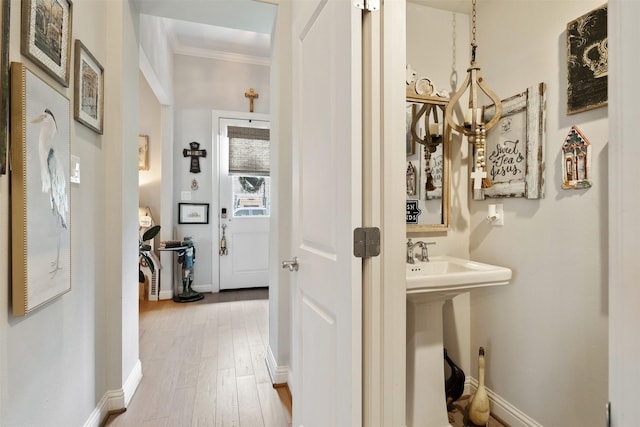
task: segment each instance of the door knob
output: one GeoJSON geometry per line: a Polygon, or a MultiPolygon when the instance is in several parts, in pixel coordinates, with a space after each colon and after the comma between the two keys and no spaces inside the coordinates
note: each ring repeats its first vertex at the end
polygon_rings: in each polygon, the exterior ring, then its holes
{"type": "Polygon", "coordinates": [[[297,271],[299,267],[298,258],[294,256],[293,260],[289,261],[282,261],[282,268],[288,268],[290,272],[297,271]]]}

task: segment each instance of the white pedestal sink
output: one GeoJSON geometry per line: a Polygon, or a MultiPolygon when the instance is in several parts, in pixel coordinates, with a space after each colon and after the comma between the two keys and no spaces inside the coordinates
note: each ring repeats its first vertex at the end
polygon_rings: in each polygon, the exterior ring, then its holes
{"type": "Polygon", "coordinates": [[[443,335],[442,307],[445,301],[459,294],[476,288],[508,284],[512,274],[511,269],[448,256],[435,256],[428,262],[420,262],[416,260],[416,264],[407,264],[406,284],[407,290],[407,427],[449,427],[444,386],[443,335]]]}

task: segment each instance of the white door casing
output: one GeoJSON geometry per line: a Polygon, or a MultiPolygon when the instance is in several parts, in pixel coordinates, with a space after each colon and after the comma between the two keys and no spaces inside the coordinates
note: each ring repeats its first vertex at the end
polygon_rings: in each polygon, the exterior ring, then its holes
{"type": "Polygon", "coordinates": [[[297,255],[300,269],[292,274],[292,358],[293,426],[354,426],[362,424],[362,270],[361,260],[352,255],[353,229],[360,226],[362,217],[361,162],[361,12],[351,6],[350,2],[335,0],[295,1],[292,6],[293,30],[293,207],[292,258],[297,255]]]}
{"type": "Polygon", "coordinates": [[[624,427],[637,424],[637,385],[640,378],[637,356],[640,351],[640,342],[637,338],[637,332],[640,325],[640,312],[637,307],[640,296],[637,275],[637,259],[640,252],[640,224],[637,219],[640,208],[640,199],[637,192],[637,185],[640,175],[637,165],[640,149],[636,141],[637,125],[635,119],[639,115],[637,70],[640,65],[640,59],[636,53],[637,48],[634,41],[640,36],[640,28],[637,24],[637,17],[640,12],[640,3],[636,2],[613,0],[608,3],[608,29],[610,44],[608,61],[609,71],[608,81],[609,87],[609,251],[609,396],[611,403],[611,427],[624,427]]]}

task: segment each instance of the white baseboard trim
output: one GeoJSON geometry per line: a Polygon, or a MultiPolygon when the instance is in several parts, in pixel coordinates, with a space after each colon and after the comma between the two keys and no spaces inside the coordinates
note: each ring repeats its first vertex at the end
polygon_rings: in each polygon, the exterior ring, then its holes
{"type": "Polygon", "coordinates": [[[127,407],[137,388],[142,378],[142,369],[140,360],[138,360],[124,384],[122,389],[116,390],[109,390],[105,393],[100,401],[90,415],[83,427],[99,427],[104,419],[111,413],[123,410],[127,407]]]}
{"type": "Polygon", "coordinates": [[[267,346],[267,352],[265,360],[270,377],[273,384],[281,384],[288,383],[289,377],[289,370],[288,366],[278,366],[270,346],[267,346]]]}
{"type": "Polygon", "coordinates": [[[212,292],[213,286],[212,284],[202,284],[200,285],[193,285],[192,288],[194,291],[202,293],[208,293],[212,292]]]}
{"type": "MultiPolygon", "coordinates": [[[[518,409],[500,396],[485,386],[490,401],[491,409],[491,413],[512,427],[544,427],[539,423],[531,418],[518,409]]],[[[467,379],[470,394],[475,392],[478,387],[478,381],[474,378],[468,376],[467,379]]],[[[465,384],[465,390],[467,387],[465,384]]]]}
{"type": "Polygon", "coordinates": [[[167,300],[172,299],[173,295],[173,294],[172,290],[161,290],[159,296],[159,300],[167,300]]]}
{"type": "Polygon", "coordinates": [[[128,377],[123,386],[124,400],[124,404],[120,409],[126,408],[129,404],[131,399],[135,393],[136,390],[141,381],[143,376],[142,371],[141,361],[138,359],[131,372],[128,377]]]}

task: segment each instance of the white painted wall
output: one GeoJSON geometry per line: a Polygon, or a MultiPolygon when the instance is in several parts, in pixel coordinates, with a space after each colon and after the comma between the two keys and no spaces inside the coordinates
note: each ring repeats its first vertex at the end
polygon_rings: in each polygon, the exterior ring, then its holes
{"type": "Polygon", "coordinates": [[[478,59],[485,81],[504,99],[540,82],[547,82],[547,133],[545,183],[545,198],[541,200],[504,199],[505,227],[493,227],[485,221],[487,204],[496,200],[471,201],[470,253],[473,259],[510,267],[515,274],[509,287],[473,293],[471,299],[472,375],[477,378],[477,348],[484,345],[486,351],[486,381],[489,388],[542,425],[591,426],[604,425],[604,405],[607,400],[608,348],[607,274],[608,122],[606,107],[570,116],[566,116],[566,26],[568,22],[601,5],[602,1],[488,1],[478,2],[478,59]],[[570,128],[575,123],[592,143],[592,164],[593,188],[585,190],[562,190],[560,147],[570,128]]]}
{"type": "Polygon", "coordinates": [[[199,109],[236,111],[249,112],[249,99],[243,95],[252,87],[260,96],[254,100],[254,113],[269,113],[270,101],[270,87],[269,66],[233,62],[208,58],[204,58],[182,55],[174,55],[174,68],[175,72],[174,81],[175,109],[199,109]]]}
{"type": "MultiPolygon", "coordinates": [[[[83,425],[90,417],[105,394],[110,390],[122,392],[125,382],[135,370],[138,362],[136,261],[137,203],[137,148],[131,143],[137,136],[137,16],[127,2],[113,2],[80,0],[74,2],[73,39],[80,39],[105,68],[105,133],[101,136],[71,119],[71,152],[81,160],[81,184],[71,184],[72,288],[70,292],[23,318],[12,317],[10,306],[9,252],[9,175],[0,175],[0,272],[0,369],[0,426],[48,425],[83,425]]],[[[73,70],[70,88],[63,88],[20,55],[20,1],[11,1],[10,60],[24,62],[54,88],[73,101],[73,70]]]]}
{"type": "Polygon", "coordinates": [[[217,177],[213,178],[212,173],[215,169],[213,162],[217,159],[216,153],[217,149],[212,145],[212,126],[211,111],[203,109],[176,109],[175,114],[175,124],[173,154],[174,158],[173,173],[174,171],[173,194],[176,218],[175,224],[178,239],[182,239],[187,236],[192,236],[196,250],[196,257],[193,275],[193,288],[198,291],[211,291],[211,284],[217,283],[218,273],[218,265],[212,265],[212,251],[217,249],[217,245],[213,240],[213,229],[217,230],[217,197],[213,200],[212,193],[217,191],[217,177]],[[179,202],[194,203],[209,203],[209,224],[178,224],[178,206],[179,202]],[[191,141],[200,142],[200,149],[207,150],[207,156],[199,159],[201,172],[197,174],[189,173],[191,158],[183,156],[183,150],[188,148],[191,141]],[[198,190],[191,190],[192,179],[198,180],[198,190]],[[191,200],[182,200],[181,195],[182,191],[190,194],[191,200]]]}
{"type": "Polygon", "coordinates": [[[161,192],[163,172],[162,167],[162,126],[161,119],[162,107],[142,73],[139,73],[140,89],[139,114],[140,113],[139,134],[148,136],[149,146],[148,156],[149,160],[149,169],[145,171],[139,171],[139,207],[150,207],[156,224],[160,224],[162,219],[161,202],[161,192]]]}
{"type": "MultiPolygon", "coordinates": [[[[469,61],[470,20],[467,14],[445,11],[408,2],[406,6],[407,34],[407,61],[417,71],[417,77],[428,77],[434,82],[438,90],[445,89],[453,95],[452,74],[454,63],[457,74],[457,89],[464,81],[469,61]]],[[[468,188],[468,160],[469,144],[459,136],[454,134],[451,143],[451,226],[447,232],[425,233],[413,233],[409,236],[414,240],[435,241],[437,246],[430,248],[431,255],[451,255],[465,258],[469,256],[470,219],[467,194],[468,188]]],[[[444,344],[451,358],[468,373],[470,368],[469,348],[470,336],[469,294],[464,294],[446,302],[443,310],[445,335],[444,344]]]]}

